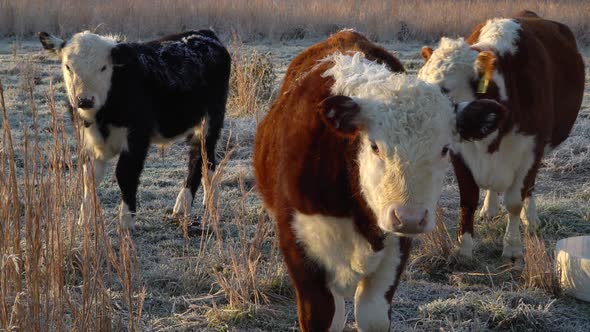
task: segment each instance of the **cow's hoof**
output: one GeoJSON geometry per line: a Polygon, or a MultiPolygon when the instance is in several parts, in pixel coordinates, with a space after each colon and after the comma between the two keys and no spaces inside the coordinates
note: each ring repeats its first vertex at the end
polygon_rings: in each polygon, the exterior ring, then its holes
{"type": "Polygon", "coordinates": [[[135,222],[134,217],[130,214],[126,214],[121,216],[120,221],[122,228],[125,230],[133,231],[135,228],[135,222]]]}
{"type": "Polygon", "coordinates": [[[182,217],[190,214],[193,198],[189,188],[183,188],[179,193],[175,204],[172,213],[174,217],[182,217]]]}
{"type": "Polygon", "coordinates": [[[122,203],[120,207],[119,214],[119,218],[120,224],[123,229],[132,231],[135,227],[135,220],[128,207],[126,203],[122,203]]]}
{"type": "Polygon", "coordinates": [[[523,246],[521,245],[504,245],[503,251],[502,254],[503,259],[511,261],[517,261],[522,259],[523,257],[523,246]]]}
{"type": "Polygon", "coordinates": [[[457,248],[457,251],[460,256],[467,258],[473,258],[474,243],[473,239],[471,235],[467,233],[465,233],[459,237],[459,244],[457,248]]]}

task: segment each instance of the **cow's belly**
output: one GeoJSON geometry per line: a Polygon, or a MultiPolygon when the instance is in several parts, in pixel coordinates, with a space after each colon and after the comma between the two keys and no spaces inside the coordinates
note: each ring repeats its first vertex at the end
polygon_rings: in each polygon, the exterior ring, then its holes
{"type": "Polygon", "coordinates": [[[96,125],[91,125],[89,128],[83,127],[82,131],[85,147],[92,152],[95,158],[102,160],[107,160],[112,158],[122,152],[128,150],[128,146],[127,135],[128,129],[124,127],[116,127],[109,125],[109,133],[106,138],[102,136],[96,125]]]}
{"type": "MultiPolygon", "coordinates": [[[[348,218],[341,218],[319,215],[307,215],[296,212],[292,226],[298,242],[302,244],[307,255],[327,271],[327,286],[340,295],[346,297],[353,296],[358,282],[366,276],[376,271],[383,260],[385,253],[392,250],[381,250],[375,253],[368,241],[354,229],[353,221],[348,218]]],[[[395,245],[399,246],[399,237],[391,235],[385,239],[385,249],[395,245]]],[[[392,251],[399,252],[399,250],[392,251]]]]}
{"type": "Polygon", "coordinates": [[[488,153],[488,147],[496,135],[480,141],[470,142],[463,142],[460,146],[460,152],[463,159],[469,168],[476,182],[480,188],[491,190],[498,192],[505,192],[514,184],[519,185],[515,182],[521,181],[532,165],[534,160],[534,136],[524,135],[517,133],[514,131],[504,136],[497,151],[493,153],[488,153]]]}
{"type": "Polygon", "coordinates": [[[164,145],[172,143],[178,140],[183,137],[186,137],[192,133],[192,134],[196,135],[200,135],[201,133],[201,127],[199,126],[197,127],[192,127],[177,135],[175,135],[168,137],[165,136],[158,131],[155,132],[151,137],[151,142],[155,144],[162,145],[164,145]]]}

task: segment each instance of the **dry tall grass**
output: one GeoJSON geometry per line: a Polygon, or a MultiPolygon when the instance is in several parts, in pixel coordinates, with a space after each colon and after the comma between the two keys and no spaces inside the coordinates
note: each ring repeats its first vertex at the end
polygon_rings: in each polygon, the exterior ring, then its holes
{"type": "Polygon", "coordinates": [[[266,109],[272,98],[274,97],[276,89],[276,77],[273,64],[269,55],[261,53],[255,50],[249,51],[245,51],[242,43],[238,36],[234,35],[234,39],[230,48],[232,59],[232,67],[230,79],[230,88],[228,104],[229,116],[257,115],[261,109],[266,109]]]}
{"type": "Polygon", "coordinates": [[[222,33],[238,32],[243,38],[255,38],[269,36],[275,38],[298,38],[308,35],[323,35],[345,27],[355,28],[378,40],[406,39],[433,39],[445,35],[463,35],[477,23],[487,18],[511,14],[525,8],[535,11],[542,16],[563,22],[571,26],[580,40],[590,43],[590,2],[582,0],[509,1],[487,0],[411,0],[407,1],[397,0],[388,1],[380,0],[249,0],[245,1],[223,0],[157,0],[153,1],[137,0],[122,1],[112,0],[99,1],[63,0],[0,0],[0,34],[28,35],[44,29],[58,33],[69,33],[83,29],[92,29],[100,25],[107,31],[124,32],[133,38],[166,33],[185,29],[211,26],[222,33]]]}
{"type": "Polygon", "coordinates": [[[51,330],[86,330],[109,331],[117,328],[115,323],[125,324],[129,331],[141,330],[140,321],[144,294],[137,271],[137,256],[130,236],[119,231],[117,245],[111,241],[112,234],[108,234],[96,196],[93,197],[94,213],[89,223],[82,227],[77,224],[77,212],[83,196],[83,177],[80,169],[77,165],[84,157],[79,136],[70,137],[65,129],[63,115],[56,112],[52,84],[46,96],[53,124],[47,129],[53,136],[50,143],[44,144],[39,141],[39,129],[33,92],[34,82],[28,82],[23,86],[29,92],[33,123],[24,127],[24,141],[17,145],[13,140],[2,86],[0,81],[0,103],[3,127],[0,151],[0,251],[2,257],[0,273],[0,296],[3,300],[0,310],[0,330],[42,331],[51,330]],[[73,149],[68,143],[73,139],[77,142],[73,149]],[[114,294],[121,294],[120,299],[114,294]]]}
{"type": "Polygon", "coordinates": [[[547,250],[544,240],[535,235],[531,235],[525,232],[524,237],[525,254],[524,255],[524,268],[521,277],[524,288],[539,288],[544,290],[553,295],[559,295],[560,291],[560,283],[559,274],[556,269],[555,258],[551,251],[547,250]]]}

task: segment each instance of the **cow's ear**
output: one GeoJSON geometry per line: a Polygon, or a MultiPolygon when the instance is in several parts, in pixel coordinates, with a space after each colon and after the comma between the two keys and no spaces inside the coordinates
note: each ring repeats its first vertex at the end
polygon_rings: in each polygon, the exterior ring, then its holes
{"type": "Polygon", "coordinates": [[[485,77],[485,79],[490,80],[492,79],[493,72],[495,68],[496,61],[496,57],[494,53],[490,51],[483,51],[478,54],[475,63],[475,68],[479,75],[485,77]]]}
{"type": "Polygon", "coordinates": [[[62,50],[65,46],[66,42],[62,39],[46,32],[40,32],[38,35],[39,39],[45,50],[49,51],[49,53],[55,56],[60,56],[62,50]]]}
{"type": "Polygon", "coordinates": [[[325,124],[339,135],[353,137],[362,129],[361,110],[359,104],[350,97],[338,95],[339,96],[331,96],[323,100],[320,104],[320,115],[322,120],[325,124]]]}
{"type": "Polygon", "coordinates": [[[508,111],[502,104],[490,99],[482,99],[469,102],[464,102],[456,105],[456,132],[460,135],[461,139],[470,141],[483,139],[499,128],[503,125],[508,116],[508,111]]]}
{"type": "Polygon", "coordinates": [[[126,43],[119,43],[112,49],[111,54],[114,67],[115,66],[125,66],[130,64],[134,62],[137,58],[135,49],[130,45],[126,43]]]}
{"type": "Polygon", "coordinates": [[[433,50],[432,48],[428,46],[423,46],[421,50],[421,55],[425,62],[427,62],[431,56],[433,52],[433,50]]]}

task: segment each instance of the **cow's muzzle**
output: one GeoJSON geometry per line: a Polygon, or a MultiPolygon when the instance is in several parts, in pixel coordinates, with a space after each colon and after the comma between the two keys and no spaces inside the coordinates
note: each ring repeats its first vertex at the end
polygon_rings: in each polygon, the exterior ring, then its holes
{"type": "Polygon", "coordinates": [[[92,97],[88,98],[82,98],[78,97],[77,100],[77,107],[81,109],[90,109],[94,108],[95,103],[95,99],[93,95],[92,97]]]}
{"type": "Polygon", "coordinates": [[[387,216],[386,225],[392,232],[405,235],[412,235],[430,232],[432,229],[429,219],[429,213],[427,209],[423,207],[418,207],[398,205],[393,205],[388,209],[387,216]]]}

